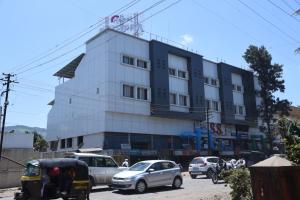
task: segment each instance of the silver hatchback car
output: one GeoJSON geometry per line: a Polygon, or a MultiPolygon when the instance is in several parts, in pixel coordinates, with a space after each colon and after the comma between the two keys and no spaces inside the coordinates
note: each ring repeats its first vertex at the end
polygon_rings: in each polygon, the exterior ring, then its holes
{"type": "Polygon", "coordinates": [[[112,179],[113,187],[120,190],[134,190],[139,193],[144,193],[148,188],[160,186],[171,185],[175,189],[180,188],[182,184],[182,180],[181,171],[179,165],[172,161],[166,160],[149,160],[145,161],[139,162],[135,164],[127,170],[119,173],[115,174],[112,179]]]}

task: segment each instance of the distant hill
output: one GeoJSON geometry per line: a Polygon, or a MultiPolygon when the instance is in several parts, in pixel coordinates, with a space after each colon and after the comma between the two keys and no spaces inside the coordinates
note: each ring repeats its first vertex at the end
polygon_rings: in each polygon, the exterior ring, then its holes
{"type": "Polygon", "coordinates": [[[5,132],[11,132],[13,130],[17,133],[21,132],[25,133],[27,132],[31,132],[35,131],[40,134],[44,137],[46,136],[46,129],[37,127],[32,127],[21,125],[17,125],[15,126],[6,126],[5,128],[5,132]]]}

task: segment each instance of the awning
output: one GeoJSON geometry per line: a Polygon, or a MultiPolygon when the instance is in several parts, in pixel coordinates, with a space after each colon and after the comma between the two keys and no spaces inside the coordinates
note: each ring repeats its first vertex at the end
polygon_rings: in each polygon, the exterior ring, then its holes
{"type": "Polygon", "coordinates": [[[65,66],[54,74],[53,76],[68,78],[73,78],[75,73],[75,71],[82,59],[85,54],[83,53],[81,54],[70,62],[70,63],[65,66]]]}

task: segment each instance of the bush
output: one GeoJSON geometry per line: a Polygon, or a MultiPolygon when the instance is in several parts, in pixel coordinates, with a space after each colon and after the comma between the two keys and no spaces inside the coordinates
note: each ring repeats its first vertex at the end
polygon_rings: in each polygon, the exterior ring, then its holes
{"type": "Polygon", "coordinates": [[[224,173],[222,175],[224,179],[225,182],[229,185],[232,190],[230,193],[232,200],[253,200],[253,197],[251,185],[251,180],[250,173],[248,169],[244,169],[240,168],[242,169],[228,170],[226,173],[224,170],[224,173]]]}

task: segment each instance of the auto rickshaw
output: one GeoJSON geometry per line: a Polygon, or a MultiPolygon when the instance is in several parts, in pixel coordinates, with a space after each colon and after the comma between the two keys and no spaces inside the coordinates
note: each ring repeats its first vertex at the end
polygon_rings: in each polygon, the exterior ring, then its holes
{"type": "Polygon", "coordinates": [[[15,194],[15,200],[44,200],[61,198],[65,200],[70,199],[84,200],[89,199],[89,191],[90,193],[89,184],[88,167],[86,163],[82,161],[70,158],[57,158],[53,159],[42,159],[29,161],[26,165],[24,174],[21,178],[21,192],[15,194]]]}

